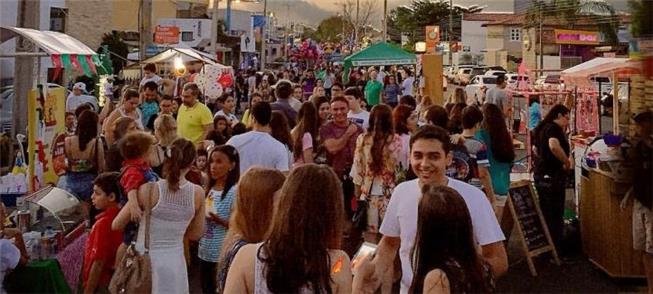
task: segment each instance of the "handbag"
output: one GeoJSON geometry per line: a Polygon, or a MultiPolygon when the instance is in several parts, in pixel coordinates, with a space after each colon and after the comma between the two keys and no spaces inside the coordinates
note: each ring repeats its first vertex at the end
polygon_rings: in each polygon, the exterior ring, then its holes
{"type": "MultiPolygon", "coordinates": [[[[352,226],[357,229],[363,231],[367,229],[368,222],[367,217],[367,213],[369,206],[368,200],[364,198],[357,200],[357,207],[352,217],[352,226]]],[[[374,179],[373,179],[369,189],[367,195],[370,195],[374,183],[374,179]]]]}
{"type": "Polygon", "coordinates": [[[114,294],[125,293],[151,293],[152,289],[152,271],[151,262],[149,254],[150,238],[150,213],[151,215],[150,199],[152,184],[148,184],[148,196],[146,202],[145,216],[144,251],[141,255],[136,249],[134,241],[129,245],[114,274],[110,282],[109,289],[110,293],[114,294]]]}

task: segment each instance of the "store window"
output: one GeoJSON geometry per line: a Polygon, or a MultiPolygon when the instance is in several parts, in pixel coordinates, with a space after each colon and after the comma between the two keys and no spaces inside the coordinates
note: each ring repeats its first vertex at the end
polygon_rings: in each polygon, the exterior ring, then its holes
{"type": "Polygon", "coordinates": [[[50,10],[50,26],[49,30],[64,33],[65,31],[66,9],[62,8],[55,7],[51,7],[50,10]]]}
{"type": "Polygon", "coordinates": [[[193,32],[182,32],[182,41],[187,42],[193,41],[193,32]]]}
{"type": "Polygon", "coordinates": [[[510,40],[513,41],[521,41],[521,29],[517,28],[512,28],[510,31],[510,40]]]}

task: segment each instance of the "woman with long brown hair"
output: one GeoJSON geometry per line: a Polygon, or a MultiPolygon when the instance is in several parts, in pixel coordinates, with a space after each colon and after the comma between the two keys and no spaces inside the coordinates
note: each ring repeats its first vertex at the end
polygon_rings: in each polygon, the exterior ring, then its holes
{"type": "Polygon", "coordinates": [[[413,111],[410,106],[400,104],[394,109],[392,114],[395,133],[400,136],[402,144],[402,148],[399,159],[402,169],[405,170],[409,169],[409,142],[411,134],[417,130],[417,113],[413,111]]]}
{"type": "Polygon", "coordinates": [[[227,235],[224,240],[220,254],[218,268],[217,285],[218,293],[223,293],[229,268],[235,256],[244,245],[258,243],[263,241],[273,218],[275,204],[278,200],[280,190],[285,180],[285,176],[279,170],[256,167],[251,167],[241,178],[237,187],[237,192],[238,196],[235,201],[234,209],[229,220],[229,229],[227,235]]]}
{"type": "Polygon", "coordinates": [[[297,126],[290,132],[293,140],[293,165],[294,167],[302,164],[314,162],[315,152],[318,147],[318,139],[319,131],[317,110],[311,102],[304,102],[299,110],[297,118],[298,119],[297,126]]]}
{"type": "Polygon", "coordinates": [[[354,162],[350,174],[355,185],[355,193],[359,200],[364,200],[368,201],[367,222],[367,227],[365,234],[365,239],[376,244],[378,231],[395,185],[395,172],[400,162],[399,158],[402,147],[401,138],[394,131],[392,117],[392,111],[390,107],[382,104],[373,107],[370,116],[370,124],[366,133],[358,137],[354,157],[354,162]]]}
{"type": "Polygon", "coordinates": [[[487,153],[490,163],[489,169],[492,182],[492,186],[496,197],[496,206],[495,210],[499,219],[501,219],[503,210],[508,196],[508,192],[510,184],[510,175],[515,154],[512,138],[508,130],[503,112],[497,105],[486,103],[482,108],[484,119],[481,130],[477,134],[477,138],[488,147],[487,153]]]}
{"type": "Polygon", "coordinates": [[[446,186],[426,185],[422,189],[422,197],[419,203],[418,212],[417,232],[412,252],[413,268],[414,275],[409,293],[485,293],[492,292],[494,287],[492,275],[489,266],[483,262],[476,248],[476,243],[474,239],[472,223],[468,208],[463,198],[456,190],[446,186]]]}
{"type": "Polygon", "coordinates": [[[275,139],[283,144],[286,149],[288,153],[288,157],[289,161],[288,166],[292,166],[293,157],[292,154],[293,146],[293,142],[291,134],[288,120],[286,116],[283,112],[279,111],[273,111],[272,116],[270,121],[271,135],[275,139]]]}
{"type": "Polygon", "coordinates": [[[123,158],[120,153],[119,146],[119,142],[122,138],[128,134],[139,130],[135,120],[130,117],[120,117],[115,120],[113,124],[110,128],[112,134],[111,141],[109,137],[105,137],[107,140],[108,148],[106,156],[106,171],[113,172],[119,172],[122,166],[123,158]]]}
{"type": "MultiPolygon", "coordinates": [[[[164,178],[156,182],[152,182],[141,185],[138,191],[137,203],[142,210],[150,209],[149,222],[149,232],[145,232],[147,216],[141,217],[138,234],[136,240],[136,250],[141,253],[145,252],[145,234],[149,233],[149,254],[151,258],[152,274],[152,293],[189,293],[189,288],[183,241],[185,237],[191,240],[198,240],[204,232],[205,206],[203,188],[186,180],[186,175],[193,165],[196,155],[196,150],[194,144],[186,139],[181,138],[175,140],[167,153],[168,158],[164,165],[164,178]]],[[[113,222],[113,229],[123,229],[130,220],[130,210],[123,208],[113,222]]]]}
{"type": "Polygon", "coordinates": [[[340,250],[344,220],[344,208],[342,191],[339,180],[331,168],[326,166],[307,164],[293,170],[282,187],[280,200],[266,241],[255,245],[245,245],[237,254],[230,268],[224,292],[229,293],[351,293],[351,284],[352,278],[349,259],[346,253],[340,250]]]}

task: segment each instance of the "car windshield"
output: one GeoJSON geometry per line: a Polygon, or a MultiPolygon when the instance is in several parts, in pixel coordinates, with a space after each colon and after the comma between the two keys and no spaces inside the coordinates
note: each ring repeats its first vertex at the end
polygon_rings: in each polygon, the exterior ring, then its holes
{"type": "Polygon", "coordinates": [[[470,69],[463,69],[462,72],[463,74],[467,74],[471,73],[472,70],[470,69]]]}
{"type": "Polygon", "coordinates": [[[497,81],[496,77],[483,77],[483,83],[486,84],[496,84],[496,79],[497,81]]]}

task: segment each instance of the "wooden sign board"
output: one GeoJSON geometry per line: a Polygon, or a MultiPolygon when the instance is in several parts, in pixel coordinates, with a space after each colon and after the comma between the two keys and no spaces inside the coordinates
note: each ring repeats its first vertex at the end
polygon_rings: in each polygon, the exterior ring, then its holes
{"type": "Polygon", "coordinates": [[[557,265],[561,265],[555,247],[549,232],[546,223],[539,206],[537,194],[531,181],[524,180],[512,183],[509,192],[508,206],[513,217],[514,221],[517,226],[517,233],[525,253],[530,271],[533,276],[537,276],[537,272],[534,265],[532,258],[539,255],[547,252],[551,252],[557,265]]]}

